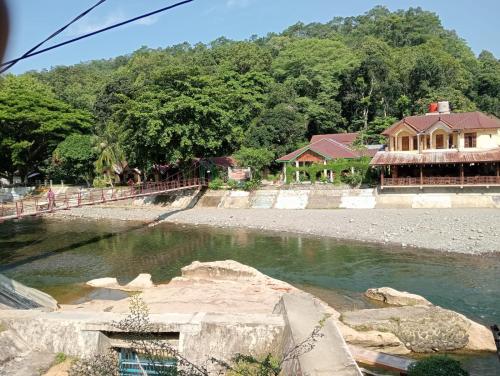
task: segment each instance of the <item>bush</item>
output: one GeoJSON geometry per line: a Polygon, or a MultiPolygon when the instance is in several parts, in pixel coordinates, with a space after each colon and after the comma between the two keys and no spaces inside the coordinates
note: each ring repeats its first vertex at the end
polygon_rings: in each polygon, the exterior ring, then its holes
{"type": "Polygon", "coordinates": [[[211,181],[210,181],[208,185],[209,189],[216,190],[220,190],[222,187],[224,183],[222,179],[218,178],[216,178],[211,181]]]}
{"type": "Polygon", "coordinates": [[[252,180],[246,181],[243,185],[243,189],[246,191],[251,191],[255,190],[259,188],[261,184],[260,180],[254,179],[252,180]]]}
{"type": "Polygon", "coordinates": [[[408,376],[467,376],[470,374],[462,368],[460,362],[446,356],[432,356],[427,358],[420,360],[410,366],[408,370],[408,376]]]}
{"type": "Polygon", "coordinates": [[[240,189],[242,185],[240,182],[232,179],[228,180],[227,184],[229,188],[229,189],[234,190],[240,189]]]}
{"type": "Polygon", "coordinates": [[[94,188],[104,188],[108,186],[109,184],[109,182],[107,178],[105,177],[95,177],[92,184],[94,188]]]}
{"type": "Polygon", "coordinates": [[[360,185],[362,183],[363,179],[363,175],[356,171],[352,173],[351,172],[342,177],[341,180],[345,183],[349,184],[351,187],[355,187],[360,185]]]}

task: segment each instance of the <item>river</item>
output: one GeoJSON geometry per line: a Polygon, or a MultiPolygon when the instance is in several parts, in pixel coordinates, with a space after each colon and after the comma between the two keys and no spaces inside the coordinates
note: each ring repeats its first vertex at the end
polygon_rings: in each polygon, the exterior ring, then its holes
{"type": "MultiPolygon", "coordinates": [[[[340,310],[367,308],[371,303],[362,298],[362,292],[371,287],[388,286],[422,295],[435,304],[460,312],[484,324],[500,323],[500,255],[472,256],[388,247],[351,242],[340,242],[333,239],[253,231],[241,229],[220,229],[163,224],[151,228],[139,223],[117,221],[61,220],[28,219],[20,222],[8,222],[0,225],[0,272],[23,283],[50,293],[61,303],[72,303],[99,296],[94,290],[85,286],[87,280],[103,277],[117,277],[120,282],[127,282],[142,272],[151,273],[155,283],[165,282],[180,274],[180,268],[195,260],[206,261],[232,259],[254,267],[272,277],[286,281],[318,296],[340,310]]],[[[498,361],[494,355],[461,358],[474,375],[500,375],[498,361]]]]}

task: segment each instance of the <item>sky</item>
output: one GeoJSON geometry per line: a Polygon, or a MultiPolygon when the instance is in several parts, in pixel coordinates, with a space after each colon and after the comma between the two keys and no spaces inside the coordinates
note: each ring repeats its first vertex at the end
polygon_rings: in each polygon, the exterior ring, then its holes
{"type": "MultiPolygon", "coordinates": [[[[438,13],[445,28],[456,30],[459,35],[466,40],[477,55],[486,48],[500,58],[500,27],[497,19],[500,14],[500,0],[423,0],[419,1],[399,0],[352,0],[348,1],[334,0],[194,0],[193,2],[159,15],[77,42],[18,63],[10,72],[18,74],[30,70],[49,69],[54,66],[75,64],[84,61],[114,57],[130,53],[143,46],[152,48],[163,47],[184,42],[194,43],[201,42],[206,43],[222,36],[237,40],[246,39],[253,35],[263,36],[270,32],[279,32],[299,21],[306,23],[315,22],[326,22],[337,16],[354,16],[362,14],[377,5],[383,5],[392,10],[418,7],[438,13]]],[[[6,59],[11,59],[19,56],[81,12],[97,2],[97,0],[6,0],[10,9],[11,29],[6,59]]],[[[175,0],[108,0],[90,14],[55,39],[53,43],[59,42],[174,3],[175,0]]]]}

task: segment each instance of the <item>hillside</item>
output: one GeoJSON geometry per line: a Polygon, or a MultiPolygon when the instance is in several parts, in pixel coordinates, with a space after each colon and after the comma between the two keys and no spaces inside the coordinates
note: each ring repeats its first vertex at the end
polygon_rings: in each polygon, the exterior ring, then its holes
{"type": "Polygon", "coordinates": [[[416,8],[392,12],[383,7],[377,7],[359,17],[333,18],[329,23],[297,24],[280,33],[238,42],[220,38],[207,45],[183,44],[155,50],[144,47],[130,55],[16,76],[6,76],[0,80],[0,170],[9,176],[17,169],[23,175],[39,170],[55,176],[65,173],[54,154],[58,144],[73,132],[98,136],[98,150],[87,148],[83,170],[71,173],[75,180],[81,180],[82,174],[93,175],[93,162],[97,157],[105,164],[111,159],[126,159],[130,164],[150,173],[155,163],[169,163],[197,156],[224,155],[233,153],[242,147],[265,148],[278,157],[303,144],[313,134],[360,130],[370,140],[376,140],[379,132],[401,116],[424,112],[429,101],[450,100],[454,111],[480,110],[500,117],[500,60],[485,50],[477,58],[465,42],[453,31],[444,29],[438,15],[416,8]]]}

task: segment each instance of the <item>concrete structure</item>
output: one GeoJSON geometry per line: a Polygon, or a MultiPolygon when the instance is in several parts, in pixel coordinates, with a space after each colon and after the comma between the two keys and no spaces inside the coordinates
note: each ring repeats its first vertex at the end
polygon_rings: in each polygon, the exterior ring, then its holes
{"type": "Polygon", "coordinates": [[[12,187],[10,188],[0,188],[0,203],[3,202],[10,202],[21,199],[30,193],[34,191],[35,187],[12,187]]]}
{"type": "Polygon", "coordinates": [[[464,191],[458,188],[450,188],[432,189],[428,188],[412,190],[408,188],[400,191],[394,190],[379,190],[371,188],[363,189],[344,189],[318,184],[316,185],[306,185],[292,189],[284,188],[263,189],[252,192],[224,191],[207,191],[199,200],[196,206],[202,208],[215,208],[238,209],[244,208],[263,209],[361,209],[386,208],[500,208],[500,189],[488,188],[480,188],[464,191]]]}
{"type": "MultiPolygon", "coordinates": [[[[219,262],[205,263],[195,262],[182,269],[182,277],[174,278],[169,284],[155,286],[144,290],[141,296],[149,311],[149,318],[157,336],[163,337],[185,357],[196,364],[206,364],[211,357],[228,362],[238,353],[262,357],[270,353],[279,358],[287,354],[287,350],[302,342],[324,318],[323,335],[314,346],[313,351],[291,358],[285,365],[286,370],[292,367],[301,372],[285,373],[291,375],[361,375],[336,325],[338,313],[321,301],[284,282],[270,278],[250,267],[229,260],[219,262]]],[[[16,353],[4,352],[0,349],[0,375],[16,354],[51,353],[61,352],[78,357],[102,353],[108,349],[127,346],[127,335],[114,323],[127,317],[129,300],[116,301],[93,301],[76,306],[64,306],[56,312],[0,310],[0,322],[5,334],[0,335],[0,346],[17,348],[16,353]]],[[[217,365],[208,363],[209,370],[217,370],[217,365]]]]}

